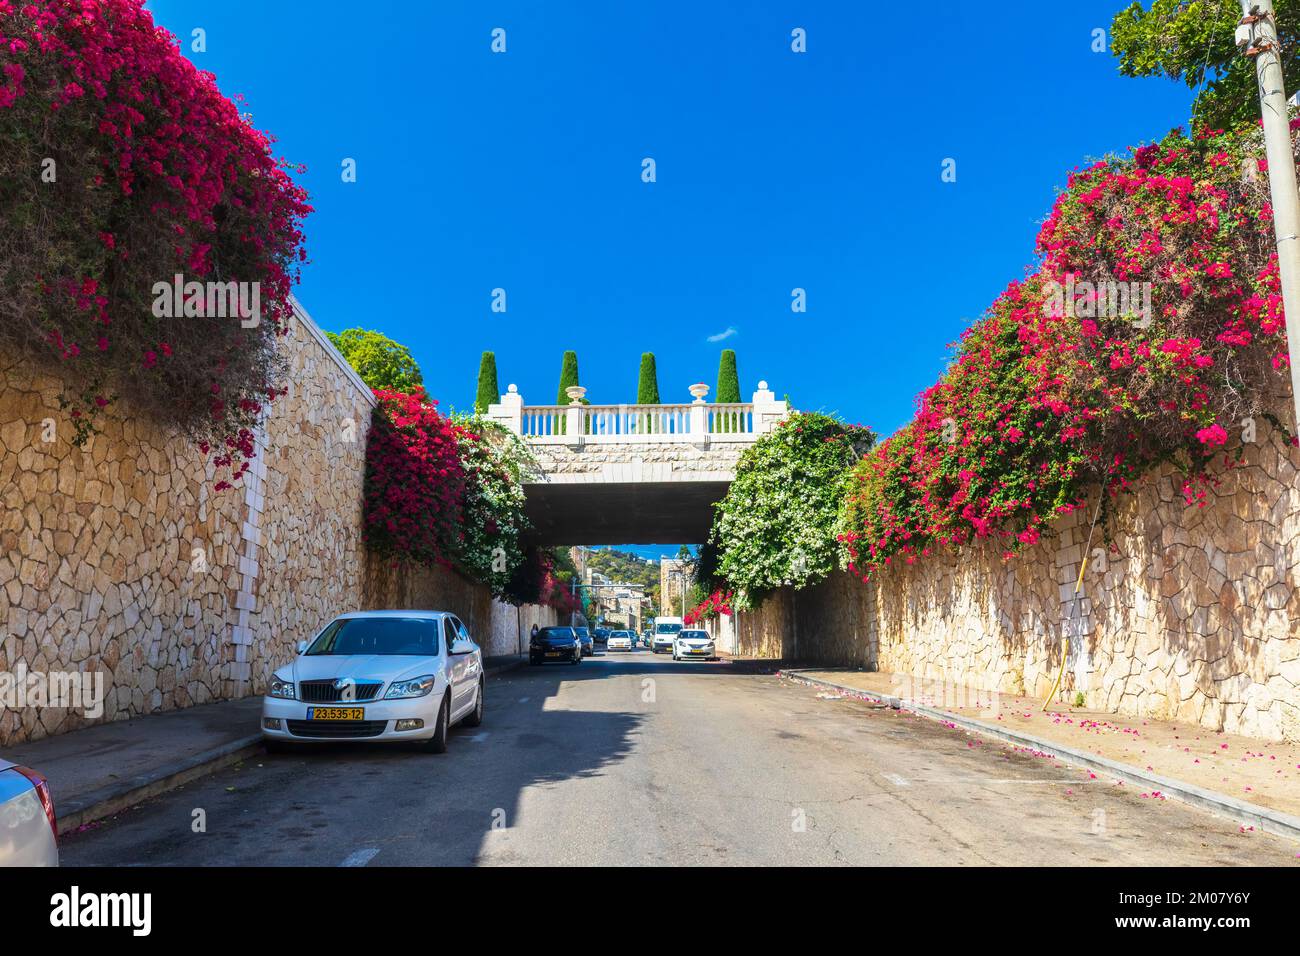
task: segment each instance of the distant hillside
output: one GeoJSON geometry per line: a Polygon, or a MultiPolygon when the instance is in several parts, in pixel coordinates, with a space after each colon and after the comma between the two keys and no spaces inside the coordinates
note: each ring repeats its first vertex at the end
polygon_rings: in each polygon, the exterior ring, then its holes
{"type": "Polygon", "coordinates": [[[606,576],[615,582],[639,584],[643,585],[657,608],[659,603],[660,566],[657,560],[649,563],[643,558],[630,552],[614,550],[591,550],[589,554],[587,564],[590,569],[606,576]]]}

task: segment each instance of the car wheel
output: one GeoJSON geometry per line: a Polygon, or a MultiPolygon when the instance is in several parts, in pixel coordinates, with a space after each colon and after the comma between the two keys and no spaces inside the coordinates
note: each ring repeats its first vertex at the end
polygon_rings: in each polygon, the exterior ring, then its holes
{"type": "Polygon", "coordinates": [[[529,662],[530,666],[539,666],[541,662],[538,658],[530,656],[529,662]]]}
{"type": "Polygon", "coordinates": [[[484,682],[481,678],[478,683],[476,702],[474,710],[463,720],[463,724],[468,727],[477,727],[482,724],[484,713],[484,682]]]}
{"type": "Polygon", "coordinates": [[[439,754],[445,753],[447,749],[448,726],[450,706],[449,696],[444,694],[435,727],[434,735],[423,744],[424,752],[439,754]]]}

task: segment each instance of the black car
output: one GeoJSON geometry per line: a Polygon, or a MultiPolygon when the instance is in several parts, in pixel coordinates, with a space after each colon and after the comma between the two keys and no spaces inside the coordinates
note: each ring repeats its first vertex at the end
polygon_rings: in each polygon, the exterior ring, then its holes
{"type": "Polygon", "coordinates": [[[595,628],[592,632],[593,641],[596,645],[607,646],[609,636],[612,632],[611,628],[595,628]]]}
{"type": "Polygon", "coordinates": [[[574,628],[561,626],[550,626],[541,629],[530,639],[529,658],[530,665],[539,665],[546,661],[562,661],[574,664],[581,663],[583,655],[582,645],[574,628]]]}
{"type": "Polygon", "coordinates": [[[594,655],[595,651],[595,642],[588,628],[584,626],[571,628],[576,632],[581,647],[582,655],[587,656],[594,655]]]}

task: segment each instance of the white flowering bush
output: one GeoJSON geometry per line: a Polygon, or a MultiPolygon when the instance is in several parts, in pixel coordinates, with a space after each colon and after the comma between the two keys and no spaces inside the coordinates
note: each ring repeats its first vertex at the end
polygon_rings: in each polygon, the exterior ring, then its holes
{"type": "Polygon", "coordinates": [[[735,592],[734,607],[742,609],[754,606],[768,593],[781,586],[800,588],[819,582],[841,563],[841,548],[836,539],[836,522],[851,470],[873,445],[876,437],[869,429],[818,413],[795,413],[748,449],[738,463],[736,476],[725,498],[714,506],[716,512],[709,543],[718,556],[709,582],[735,592]]]}

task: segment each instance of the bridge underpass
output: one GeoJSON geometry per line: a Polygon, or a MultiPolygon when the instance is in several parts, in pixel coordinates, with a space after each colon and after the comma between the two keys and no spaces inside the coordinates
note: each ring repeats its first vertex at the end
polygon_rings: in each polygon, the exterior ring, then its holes
{"type": "Polygon", "coordinates": [[[540,545],[680,544],[705,542],[713,517],[712,505],[725,496],[741,454],[763,434],[771,431],[789,412],[787,401],[778,401],[763,381],[749,403],[705,403],[706,386],[691,386],[695,402],[678,404],[616,405],[581,404],[586,389],[569,389],[570,405],[527,406],[513,384],[487,414],[523,439],[537,460],[537,472],[525,478],[526,509],[540,545]]]}
{"type": "Polygon", "coordinates": [[[534,527],[537,543],[544,546],[703,543],[707,537],[713,515],[712,505],[726,494],[728,482],[696,482],[533,483],[526,486],[526,511],[534,527]]]}

